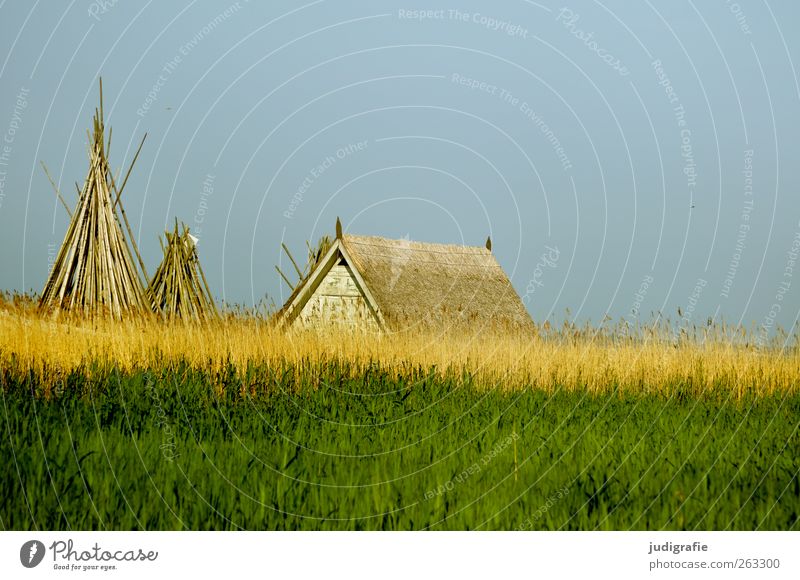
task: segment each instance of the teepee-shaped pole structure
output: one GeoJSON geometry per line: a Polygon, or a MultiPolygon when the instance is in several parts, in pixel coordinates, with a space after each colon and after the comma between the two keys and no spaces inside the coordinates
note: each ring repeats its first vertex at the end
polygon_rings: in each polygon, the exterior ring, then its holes
{"type": "Polygon", "coordinates": [[[176,219],[174,232],[165,232],[166,244],[162,243],[163,259],[155,273],[148,288],[148,292],[153,310],[167,319],[179,318],[183,320],[207,321],[218,316],[217,310],[199,261],[197,250],[197,239],[192,236],[185,224],[181,233],[176,219]]]}
{"type": "Polygon", "coordinates": [[[118,319],[126,316],[149,315],[150,308],[143,282],[147,276],[120,199],[131,170],[141,149],[141,144],[121,186],[117,189],[107,156],[111,138],[105,145],[102,86],[100,79],[100,108],[96,109],[93,121],[93,132],[89,135],[89,171],[75,208],[64,239],[40,299],[40,308],[49,312],[68,311],[90,316],[101,315],[118,319]],[[122,232],[120,215],[125,224],[129,241],[122,232]],[[135,253],[138,263],[134,262],[135,253]]]}

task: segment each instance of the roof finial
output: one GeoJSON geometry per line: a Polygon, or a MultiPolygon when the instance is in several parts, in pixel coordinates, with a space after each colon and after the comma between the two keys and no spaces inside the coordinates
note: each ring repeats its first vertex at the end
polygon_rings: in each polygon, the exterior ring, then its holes
{"type": "Polygon", "coordinates": [[[490,235],[487,239],[486,244],[486,248],[490,253],[492,250],[492,241],[490,235]]]}
{"type": "Polygon", "coordinates": [[[340,220],[338,216],[337,218],[336,225],[336,238],[341,240],[343,236],[342,225],[340,220]]]}

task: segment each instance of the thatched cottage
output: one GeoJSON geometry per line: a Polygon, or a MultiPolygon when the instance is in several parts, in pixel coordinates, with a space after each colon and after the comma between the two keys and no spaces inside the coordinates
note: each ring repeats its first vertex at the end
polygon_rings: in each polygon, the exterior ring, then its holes
{"type": "Polygon", "coordinates": [[[491,251],[491,242],[487,241],[486,248],[426,243],[342,234],[341,225],[337,223],[337,238],[311,274],[297,286],[278,315],[281,324],[317,327],[334,323],[376,331],[395,331],[431,328],[442,330],[454,329],[527,331],[533,328],[533,323],[524,305],[491,251]]]}

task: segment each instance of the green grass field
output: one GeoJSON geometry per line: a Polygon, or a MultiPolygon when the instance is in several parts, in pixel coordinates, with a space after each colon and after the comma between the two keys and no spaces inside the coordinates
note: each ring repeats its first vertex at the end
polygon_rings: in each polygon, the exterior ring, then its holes
{"type": "Polygon", "coordinates": [[[0,451],[6,463],[0,486],[0,526],[4,529],[290,530],[601,529],[797,529],[800,500],[798,425],[800,421],[800,396],[760,396],[735,401],[723,392],[697,398],[678,386],[672,396],[590,395],[579,392],[528,390],[508,392],[471,385],[469,377],[436,378],[419,368],[402,376],[376,371],[357,375],[333,363],[317,371],[324,381],[298,385],[287,371],[250,368],[246,391],[233,369],[223,380],[223,395],[204,374],[183,367],[123,376],[107,371],[76,371],[47,398],[33,381],[2,371],[2,431],[0,451]]]}

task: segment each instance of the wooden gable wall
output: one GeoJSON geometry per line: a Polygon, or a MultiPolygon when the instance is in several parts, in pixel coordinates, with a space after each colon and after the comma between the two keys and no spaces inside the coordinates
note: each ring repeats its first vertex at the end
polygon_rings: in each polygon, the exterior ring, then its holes
{"type": "Polygon", "coordinates": [[[307,327],[318,327],[322,324],[339,324],[358,327],[368,330],[378,332],[380,328],[363,295],[350,268],[341,258],[338,263],[331,268],[303,307],[294,323],[307,327]]]}

